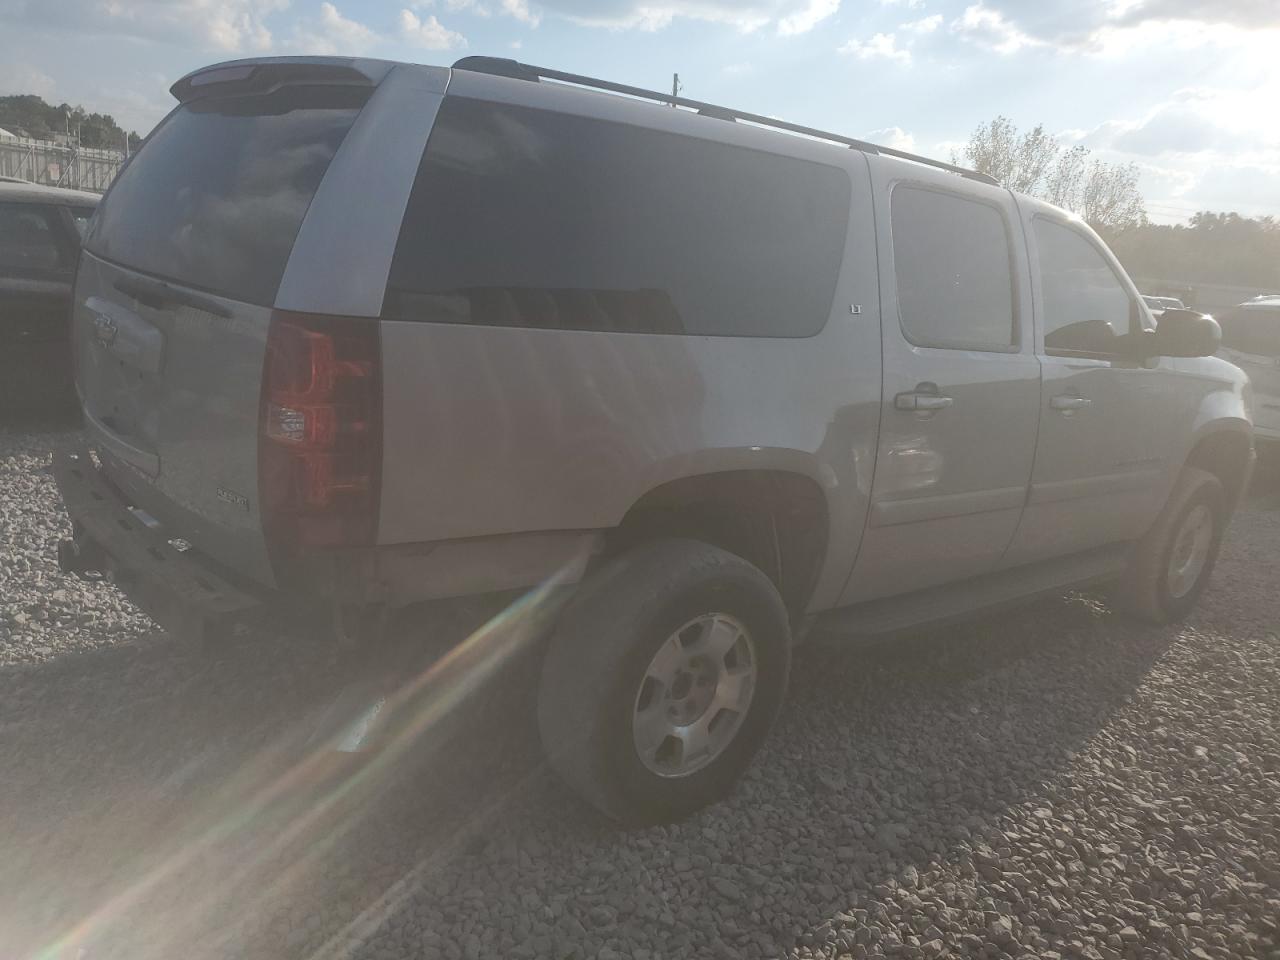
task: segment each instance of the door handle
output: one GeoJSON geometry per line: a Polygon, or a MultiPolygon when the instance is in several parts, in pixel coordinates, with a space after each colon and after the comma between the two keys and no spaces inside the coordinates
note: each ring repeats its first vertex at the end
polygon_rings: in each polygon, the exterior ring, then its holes
{"type": "Polygon", "coordinates": [[[1052,409],[1065,412],[1069,412],[1088,407],[1092,401],[1085,397],[1066,395],[1052,397],[1049,404],[1052,409]]]}
{"type": "Polygon", "coordinates": [[[906,392],[895,395],[894,404],[896,409],[906,411],[934,411],[949,408],[954,405],[952,397],[920,392],[906,392]]]}

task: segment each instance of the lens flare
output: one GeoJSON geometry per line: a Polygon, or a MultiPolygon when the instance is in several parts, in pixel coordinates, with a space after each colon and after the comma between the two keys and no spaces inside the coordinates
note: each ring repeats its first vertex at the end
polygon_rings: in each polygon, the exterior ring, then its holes
{"type": "MultiPolygon", "coordinates": [[[[286,731],[244,763],[226,783],[183,819],[182,830],[155,853],[139,858],[134,877],[74,924],[50,937],[31,956],[33,960],[92,960],[96,946],[128,938],[131,958],[170,957],[184,937],[194,937],[202,949],[223,945],[236,934],[207,923],[227,894],[251,889],[260,902],[313,878],[322,857],[360,822],[370,800],[388,784],[409,753],[426,748],[440,723],[496,675],[500,668],[549,628],[565,586],[581,567],[577,559],[484,623],[428,666],[371,697],[347,722],[312,739],[299,759],[280,768],[302,737],[299,730],[286,731]],[[140,918],[132,915],[154,895],[176,887],[185,872],[225,855],[233,850],[232,862],[182,888],[181,907],[140,918]],[[359,739],[370,746],[360,753],[342,752],[352,745],[353,729],[364,723],[359,739]],[[373,703],[380,703],[374,717],[367,716],[373,703]]],[[[314,955],[319,958],[337,957],[338,945],[368,935],[402,901],[424,870],[449,855],[464,838],[456,837],[399,878],[314,955]]],[[[470,819],[479,824],[501,803],[500,798],[474,811],[470,819]]]]}

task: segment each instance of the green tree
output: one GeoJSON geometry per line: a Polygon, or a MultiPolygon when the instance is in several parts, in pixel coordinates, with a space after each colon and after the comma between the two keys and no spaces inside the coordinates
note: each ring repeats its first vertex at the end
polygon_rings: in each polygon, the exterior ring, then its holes
{"type": "MultiPolygon", "coordinates": [[[[14,133],[36,139],[51,139],[58,134],[79,134],[80,142],[84,147],[123,150],[125,132],[111,115],[88,111],[82,106],[65,103],[51,105],[38,96],[27,94],[0,97],[0,126],[14,133]]],[[[141,139],[135,131],[128,134],[131,150],[140,145],[141,139]]]]}
{"type": "Polygon", "coordinates": [[[1146,224],[1126,230],[1104,230],[1103,235],[1126,268],[1133,275],[1190,283],[1213,283],[1254,287],[1260,290],[1280,292],[1280,220],[1274,217],[1248,218],[1233,212],[1221,213],[1204,211],[1193,215],[1186,224],[1170,225],[1146,224]]]}

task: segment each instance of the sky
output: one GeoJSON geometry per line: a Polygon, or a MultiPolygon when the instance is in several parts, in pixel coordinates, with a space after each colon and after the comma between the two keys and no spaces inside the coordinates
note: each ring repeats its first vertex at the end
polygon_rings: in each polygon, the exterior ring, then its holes
{"type": "Polygon", "coordinates": [[[657,89],[670,89],[673,71],[679,73],[685,95],[948,159],[978,125],[1003,114],[1025,129],[1041,123],[1065,144],[1084,143],[1102,160],[1137,163],[1150,217],[1159,222],[1179,222],[1201,209],[1280,215],[1280,0],[640,0],[0,0],[0,93],[32,93],[114,115],[125,127],[145,134],[173,105],[167,86],[192,68],[237,57],[301,53],[362,55],[442,65],[469,54],[499,56],[657,89]]]}

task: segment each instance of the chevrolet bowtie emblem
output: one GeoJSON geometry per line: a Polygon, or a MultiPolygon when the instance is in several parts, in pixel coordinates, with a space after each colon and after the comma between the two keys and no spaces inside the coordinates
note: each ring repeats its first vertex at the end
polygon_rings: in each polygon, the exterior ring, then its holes
{"type": "Polygon", "coordinates": [[[118,331],[117,323],[108,316],[101,314],[95,314],[93,318],[93,331],[95,339],[105,347],[110,347],[116,338],[118,331]]]}

